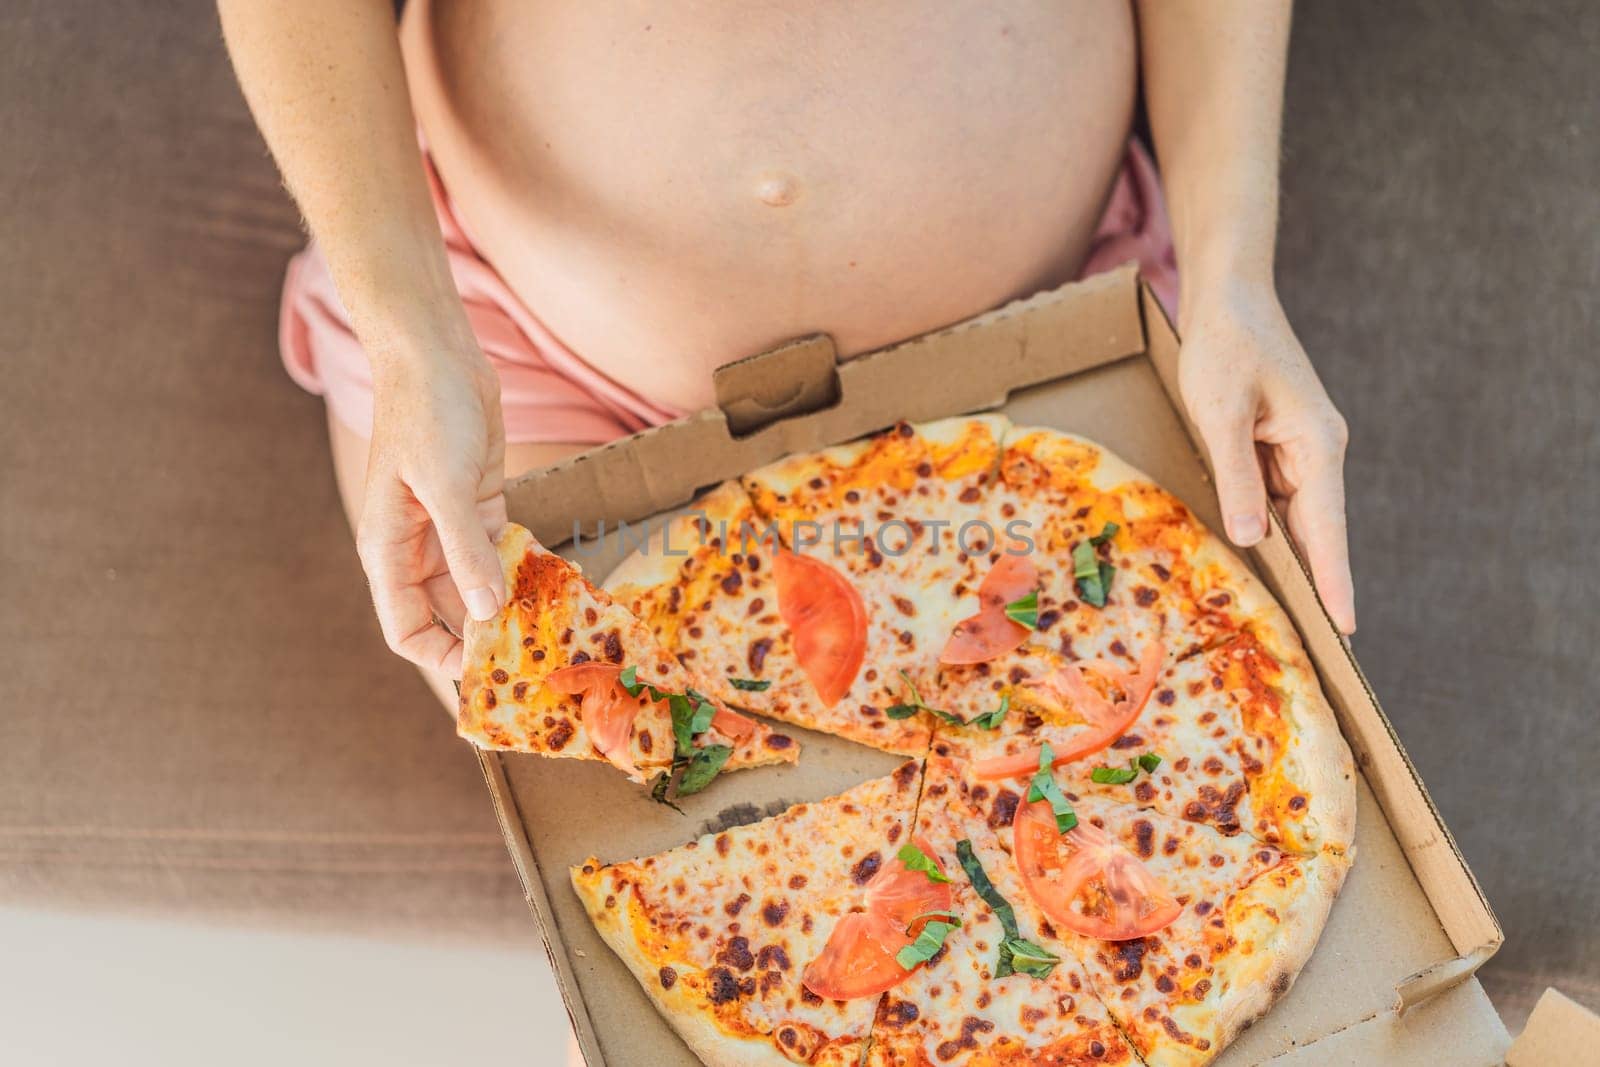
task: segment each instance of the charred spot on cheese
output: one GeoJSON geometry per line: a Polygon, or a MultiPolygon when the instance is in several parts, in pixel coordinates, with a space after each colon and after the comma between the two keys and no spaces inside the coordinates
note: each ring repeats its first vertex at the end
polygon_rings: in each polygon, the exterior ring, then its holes
{"type": "Polygon", "coordinates": [[[902,1028],[916,1021],[921,1014],[913,1002],[886,997],[879,1013],[879,1019],[885,1025],[896,1028],[902,1028]]]}
{"type": "Polygon", "coordinates": [[[576,730],[570,721],[562,720],[552,728],[546,738],[546,742],[549,748],[555,751],[560,751],[571,740],[576,730]]]}
{"type": "Polygon", "coordinates": [[[491,671],[491,678],[495,685],[502,685],[509,681],[509,676],[505,670],[497,667],[491,671]]]}
{"type": "Polygon", "coordinates": [[[623,659],[623,650],[619,631],[614,629],[607,632],[603,639],[603,646],[607,661],[619,665],[623,659]]]}
{"type": "Polygon", "coordinates": [[[721,1005],[738,999],[741,991],[739,982],[728,968],[722,966],[712,967],[708,973],[707,994],[708,1000],[714,1005],[721,1005]]]}
{"type": "Polygon", "coordinates": [[[770,926],[779,926],[787,916],[789,909],[789,904],[784,901],[769,901],[762,907],[762,919],[770,926]]]}
{"type": "Polygon", "coordinates": [[[1109,943],[1111,951],[1111,958],[1108,962],[1113,976],[1119,982],[1131,982],[1138,978],[1143,970],[1144,958],[1150,946],[1150,939],[1140,938],[1133,940],[1114,943],[1109,943]]]}
{"type": "Polygon", "coordinates": [[[1196,915],[1203,917],[1211,912],[1214,906],[1209,900],[1202,900],[1195,903],[1194,908],[1196,915]]]}
{"type": "Polygon", "coordinates": [[[725,904],[724,911],[731,917],[735,917],[740,914],[744,906],[750,902],[751,898],[748,893],[740,892],[737,897],[725,904]]]}
{"type": "Polygon", "coordinates": [[[769,637],[761,637],[750,642],[747,657],[747,663],[751,673],[759,675],[762,671],[764,662],[773,645],[773,639],[769,637]]]}
{"type": "Polygon", "coordinates": [[[748,938],[741,935],[732,937],[716,956],[717,961],[734,968],[741,972],[747,972],[755,966],[755,958],[751,951],[748,938]]]}
{"type": "Polygon", "coordinates": [[[1134,829],[1137,853],[1144,858],[1151,858],[1154,854],[1154,845],[1155,829],[1152,823],[1145,819],[1137,819],[1134,824],[1134,829]]]}
{"type": "Polygon", "coordinates": [[[518,702],[522,702],[525,698],[529,686],[526,681],[519,681],[513,685],[512,691],[513,699],[518,702]]]}
{"type": "Polygon", "coordinates": [[[759,950],[757,958],[757,966],[764,970],[777,970],[781,971],[790,969],[792,965],[788,955],[782,947],[776,944],[769,944],[764,946],[759,950]]]}
{"type": "Polygon", "coordinates": [[[877,850],[873,850],[856,863],[851,870],[851,877],[855,884],[864,885],[877,873],[882,864],[882,856],[877,850]]]}
{"type": "Polygon", "coordinates": [[[978,1048],[975,1036],[978,1033],[988,1033],[994,1030],[994,1023],[988,1020],[969,1016],[964,1018],[961,1024],[961,1033],[959,1038],[942,1042],[936,1047],[936,1054],[940,1060],[951,1060],[964,1051],[978,1048]]]}
{"type": "Polygon", "coordinates": [[[914,761],[902,764],[893,773],[897,789],[903,791],[911,785],[918,776],[920,764],[914,761]]]}
{"type": "Polygon", "coordinates": [[[483,692],[483,701],[486,708],[491,709],[496,708],[498,701],[495,692],[491,689],[485,689],[483,692]]]}
{"type": "Polygon", "coordinates": [[[1303,811],[1307,806],[1307,798],[1301,795],[1295,795],[1288,800],[1287,805],[1290,810],[1297,813],[1303,811]]]}
{"type": "Polygon", "coordinates": [[[793,890],[798,890],[802,889],[807,885],[808,881],[806,876],[797,874],[790,877],[788,884],[789,888],[793,890]]]}
{"type": "Polygon", "coordinates": [[[1011,826],[1015,819],[1016,811],[1021,799],[1019,794],[1006,787],[999,787],[987,820],[989,827],[997,830],[1011,826]]]}
{"type": "Polygon", "coordinates": [[[677,972],[673,967],[664,965],[659,968],[658,976],[659,982],[663,989],[671,989],[677,981],[677,972]]]}
{"type": "Polygon", "coordinates": [[[740,590],[743,581],[741,572],[735,568],[727,574],[721,581],[720,586],[723,592],[731,596],[736,595],[740,590]]]}
{"type": "Polygon", "coordinates": [[[793,745],[792,739],[786,735],[774,733],[766,736],[763,743],[768,748],[774,750],[785,750],[789,748],[793,745]]]}

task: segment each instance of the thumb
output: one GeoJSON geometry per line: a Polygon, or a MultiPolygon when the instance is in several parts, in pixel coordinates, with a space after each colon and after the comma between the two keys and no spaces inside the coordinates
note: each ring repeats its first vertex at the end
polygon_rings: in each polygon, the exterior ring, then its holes
{"type": "Polygon", "coordinates": [[[1255,446],[1253,409],[1241,405],[1223,410],[1216,410],[1196,420],[1212,461],[1220,505],[1229,539],[1240,547],[1249,547],[1260,541],[1267,531],[1266,493],[1263,475],[1255,446]]]}
{"type": "Polygon", "coordinates": [[[494,618],[505,601],[505,585],[502,565],[490,535],[490,529],[497,531],[506,521],[504,497],[497,492],[489,499],[475,502],[468,493],[449,494],[427,506],[438,536],[447,567],[471,618],[481,622],[494,618]]]}

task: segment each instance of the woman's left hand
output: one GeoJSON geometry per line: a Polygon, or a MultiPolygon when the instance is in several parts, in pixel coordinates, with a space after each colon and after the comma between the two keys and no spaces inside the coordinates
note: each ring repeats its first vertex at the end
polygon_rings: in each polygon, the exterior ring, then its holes
{"type": "Polygon", "coordinates": [[[1269,493],[1307,559],[1323,604],[1342,633],[1355,632],[1354,592],[1348,556],[1343,466],[1348,431],[1346,423],[1328,396],[1270,286],[1256,286],[1185,302],[1179,370],[1181,394],[1210,454],[1229,539],[1247,548],[1266,535],[1269,493]]]}

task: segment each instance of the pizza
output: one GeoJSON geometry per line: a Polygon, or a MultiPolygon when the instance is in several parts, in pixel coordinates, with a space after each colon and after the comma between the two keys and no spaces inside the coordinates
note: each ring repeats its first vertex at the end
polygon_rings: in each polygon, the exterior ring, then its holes
{"type": "MultiPolygon", "coordinates": [[[[838,1066],[859,1064],[877,1009],[875,998],[828,999],[811,992],[802,979],[808,964],[820,957],[837,926],[869,914],[867,900],[893,897],[896,885],[932,885],[920,872],[908,872],[895,855],[909,840],[922,769],[910,761],[893,773],[818,803],[797,805],[763,822],[707,836],[648,859],[607,865],[593,858],[571,871],[572,883],[603,939],[627,964],[647,993],[695,1053],[708,1064],[771,1065],[802,1063],[838,1066]]],[[[914,918],[921,906],[910,892],[896,905],[905,921],[914,918]]],[[[878,957],[896,967],[886,949],[878,957]]]]}
{"type": "MultiPolygon", "coordinates": [[[[664,527],[590,596],[625,635],[623,661],[690,687],[730,715],[753,713],[913,757],[893,775],[654,856],[610,865],[595,857],[572,871],[572,882],[602,936],[706,1064],[868,1064],[897,1067],[1128,1064],[1200,1067],[1289,990],[1314,948],[1354,856],[1354,764],[1292,624],[1247,567],[1176,498],[1105,449],[1085,439],[988,415],[898,426],[860,442],[788,458],[717,487],[664,527]]],[[[645,748],[672,749],[671,719],[636,717],[635,730],[661,730],[645,748]]],[[[477,711],[474,730],[511,729],[477,711]]],[[[627,757],[636,768],[651,757],[634,739],[627,757]]],[[[759,763],[766,739],[734,751],[759,763]]],[[[506,631],[513,646],[533,622],[506,631]]],[[[537,738],[541,719],[517,727],[537,738]]]]}
{"type": "MultiPolygon", "coordinates": [[[[656,641],[638,619],[585,579],[580,568],[543,548],[526,528],[508,523],[496,539],[509,601],[494,620],[467,624],[457,733],[483,748],[537,753],[548,756],[607,760],[638,782],[679,771],[679,792],[697,792],[721,770],[796,760],[798,749],[792,739],[734,710],[702,691],[709,686],[656,641]]],[[[657,778],[662,800],[669,778],[657,778]]]]}

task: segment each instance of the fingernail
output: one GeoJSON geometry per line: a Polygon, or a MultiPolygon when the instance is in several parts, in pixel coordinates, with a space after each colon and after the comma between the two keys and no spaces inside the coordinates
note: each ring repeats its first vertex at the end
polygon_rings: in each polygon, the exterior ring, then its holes
{"type": "Polygon", "coordinates": [[[1235,543],[1243,547],[1248,547],[1260,541],[1266,532],[1264,522],[1257,513],[1234,515],[1229,520],[1230,536],[1235,543]]]}
{"type": "Polygon", "coordinates": [[[477,621],[486,621],[492,619],[497,615],[499,608],[498,599],[493,590],[488,587],[480,587],[468,591],[463,598],[470,615],[477,621]]]}

